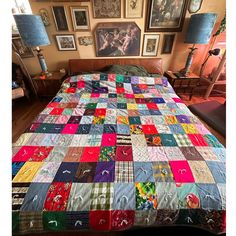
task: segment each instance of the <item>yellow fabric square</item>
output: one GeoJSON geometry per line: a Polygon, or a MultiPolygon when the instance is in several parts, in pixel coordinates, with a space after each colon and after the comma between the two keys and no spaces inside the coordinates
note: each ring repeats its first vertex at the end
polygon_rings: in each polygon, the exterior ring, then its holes
{"type": "Polygon", "coordinates": [[[194,124],[181,124],[184,130],[187,134],[198,134],[198,130],[196,128],[194,124]]]}
{"type": "Polygon", "coordinates": [[[129,103],[127,103],[127,109],[137,109],[137,104],[129,103]]]}

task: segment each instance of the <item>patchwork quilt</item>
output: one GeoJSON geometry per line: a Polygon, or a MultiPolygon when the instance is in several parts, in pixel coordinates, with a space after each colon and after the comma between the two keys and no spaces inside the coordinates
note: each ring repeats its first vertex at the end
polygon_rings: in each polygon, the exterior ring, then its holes
{"type": "Polygon", "coordinates": [[[177,225],[196,226],[215,233],[225,233],[225,150],[221,143],[204,127],[197,117],[193,115],[173,90],[164,77],[149,77],[127,76],[116,74],[86,74],[66,78],[59,92],[13,145],[12,174],[12,227],[13,233],[32,233],[50,231],[68,231],[91,230],[111,231],[150,226],[177,225]]]}

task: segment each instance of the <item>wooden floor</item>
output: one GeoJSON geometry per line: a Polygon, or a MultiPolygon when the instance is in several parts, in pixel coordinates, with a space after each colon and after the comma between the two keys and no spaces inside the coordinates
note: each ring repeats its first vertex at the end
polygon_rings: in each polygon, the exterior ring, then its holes
{"type": "MultiPolygon", "coordinates": [[[[30,102],[29,103],[26,99],[22,98],[15,102],[12,108],[12,142],[15,142],[18,138],[28,127],[34,119],[45,107],[48,103],[49,103],[50,99],[37,100],[30,102]]],[[[223,104],[225,102],[225,98],[221,97],[211,97],[207,100],[205,100],[201,97],[193,96],[191,101],[189,101],[187,95],[185,98],[184,96],[180,98],[182,98],[184,103],[187,105],[204,102],[208,101],[215,100],[223,104]]],[[[210,127],[204,122],[202,121],[205,126],[210,130],[212,134],[216,136],[219,141],[225,146],[226,145],[226,141],[224,137],[220,135],[220,134],[210,127]]]]}

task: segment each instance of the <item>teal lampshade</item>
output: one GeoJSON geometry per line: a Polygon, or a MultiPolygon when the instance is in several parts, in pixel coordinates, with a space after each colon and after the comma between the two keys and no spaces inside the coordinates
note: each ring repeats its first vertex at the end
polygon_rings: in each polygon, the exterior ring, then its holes
{"type": "Polygon", "coordinates": [[[211,35],[217,16],[217,14],[213,13],[200,13],[202,14],[197,14],[191,15],[190,21],[188,27],[184,43],[195,44],[206,44],[209,42],[211,35]]]}
{"type": "Polygon", "coordinates": [[[20,35],[25,45],[29,47],[35,47],[40,46],[49,45],[50,43],[48,36],[41,18],[42,17],[38,15],[26,14],[15,14],[14,17],[20,35]]]}

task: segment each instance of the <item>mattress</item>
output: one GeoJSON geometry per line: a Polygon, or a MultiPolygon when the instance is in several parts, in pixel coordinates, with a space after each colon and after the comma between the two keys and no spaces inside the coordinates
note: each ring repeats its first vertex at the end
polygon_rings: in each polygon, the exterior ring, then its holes
{"type": "Polygon", "coordinates": [[[108,231],[125,230],[146,227],[171,226],[176,225],[198,227],[217,234],[225,232],[225,148],[203,125],[190,111],[177,95],[164,77],[152,77],[128,76],[117,74],[86,74],[68,77],[57,94],[13,145],[12,174],[12,233],[26,233],[84,231],[108,231]]]}

